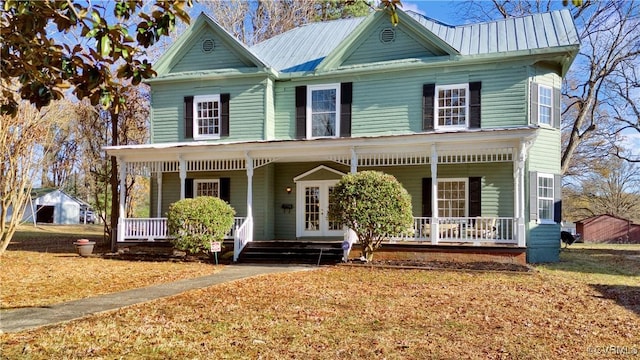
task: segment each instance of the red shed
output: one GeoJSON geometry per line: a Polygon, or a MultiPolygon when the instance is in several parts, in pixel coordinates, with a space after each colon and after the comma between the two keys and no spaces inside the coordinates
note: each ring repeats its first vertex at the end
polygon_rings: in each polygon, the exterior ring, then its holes
{"type": "Polygon", "coordinates": [[[640,224],[635,224],[630,220],[607,214],[595,216],[576,222],[576,232],[582,234],[581,238],[584,242],[599,243],[640,243],[640,224]]]}

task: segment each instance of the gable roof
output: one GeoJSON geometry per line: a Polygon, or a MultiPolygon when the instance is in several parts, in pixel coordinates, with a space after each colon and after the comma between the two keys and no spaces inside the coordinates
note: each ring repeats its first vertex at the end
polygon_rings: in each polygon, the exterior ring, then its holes
{"type": "Polygon", "coordinates": [[[158,78],[168,74],[173,67],[193,44],[198,33],[207,27],[224,41],[227,46],[229,46],[237,56],[261,69],[265,68],[267,65],[245,45],[228,32],[213,19],[202,11],[194,23],[186,29],[184,33],[171,46],[160,58],[154,65],[158,78]]]}
{"type": "MultiPolygon", "coordinates": [[[[430,43],[450,55],[472,56],[522,52],[529,53],[549,51],[560,51],[565,53],[564,65],[566,70],[577,52],[580,41],[570,12],[564,8],[563,10],[473,24],[454,26],[445,24],[414,12],[399,10],[400,24],[409,28],[422,43],[430,43]]],[[[346,51],[379,17],[388,17],[385,12],[375,12],[365,17],[313,23],[304,25],[252,46],[251,51],[276,70],[282,72],[314,71],[320,68],[327,70],[336,64],[335,58],[346,51]]]]}
{"type": "Polygon", "coordinates": [[[598,220],[602,218],[611,218],[624,221],[633,224],[632,220],[610,214],[599,214],[601,215],[597,215],[586,218],[575,222],[577,224],[581,224],[585,225],[594,221],[598,220]]]}

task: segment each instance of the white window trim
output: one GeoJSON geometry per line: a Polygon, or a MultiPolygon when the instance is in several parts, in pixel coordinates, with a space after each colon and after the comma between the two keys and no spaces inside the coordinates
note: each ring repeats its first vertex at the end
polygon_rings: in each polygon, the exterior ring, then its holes
{"type": "Polygon", "coordinates": [[[435,86],[434,103],[434,129],[438,130],[439,129],[465,129],[469,128],[469,120],[470,116],[469,109],[470,111],[469,104],[470,100],[469,83],[461,83],[463,84],[440,85],[435,86]],[[439,125],[439,92],[440,90],[459,89],[463,89],[464,87],[466,95],[465,108],[465,125],[439,125]]]}
{"type": "Polygon", "coordinates": [[[554,115],[553,106],[554,102],[553,95],[553,88],[549,86],[538,84],[537,104],[538,104],[537,114],[538,118],[537,121],[540,126],[545,126],[549,127],[553,126],[554,121],[553,117],[554,115]],[[550,111],[549,123],[545,123],[541,121],[541,116],[542,112],[539,110],[542,106],[549,107],[550,111]],[[540,102],[542,89],[546,89],[549,90],[550,96],[550,105],[545,105],[540,102]]]}
{"type": "MultiPolygon", "coordinates": [[[[465,206],[464,217],[468,217],[469,209],[469,178],[438,178],[437,183],[439,192],[439,185],[444,182],[464,182],[465,186],[465,206]]],[[[442,214],[439,208],[438,213],[439,217],[449,217],[448,214],[442,214]]],[[[438,197],[438,201],[443,200],[438,197]]]]}
{"type": "Polygon", "coordinates": [[[334,84],[311,85],[307,86],[306,116],[306,139],[319,138],[340,138],[340,123],[341,101],[341,83],[332,83],[334,84]],[[317,90],[336,90],[336,134],[333,136],[312,136],[313,129],[312,122],[312,92],[317,90]]]}
{"type": "Polygon", "coordinates": [[[193,103],[193,140],[212,139],[219,139],[221,130],[222,122],[221,110],[222,106],[220,98],[220,94],[212,94],[208,95],[204,95],[194,96],[193,103]],[[203,135],[199,133],[199,128],[197,106],[199,102],[206,102],[209,101],[214,101],[218,102],[219,110],[219,119],[218,134],[207,134],[203,135]]]}
{"type": "Polygon", "coordinates": [[[555,193],[555,188],[554,175],[546,173],[538,173],[537,175],[536,198],[537,204],[536,208],[538,212],[537,217],[538,218],[537,223],[540,224],[557,224],[554,220],[555,215],[554,203],[555,199],[553,194],[551,198],[543,197],[542,199],[550,199],[552,204],[550,210],[550,219],[542,219],[540,216],[540,205],[539,200],[541,199],[539,194],[540,184],[540,178],[546,178],[551,180],[552,188],[552,194],[555,193]]]}
{"type": "Polygon", "coordinates": [[[217,179],[194,179],[193,182],[193,197],[195,198],[199,196],[197,192],[198,186],[198,184],[205,183],[217,183],[218,185],[218,199],[220,196],[220,180],[219,178],[217,179]]]}

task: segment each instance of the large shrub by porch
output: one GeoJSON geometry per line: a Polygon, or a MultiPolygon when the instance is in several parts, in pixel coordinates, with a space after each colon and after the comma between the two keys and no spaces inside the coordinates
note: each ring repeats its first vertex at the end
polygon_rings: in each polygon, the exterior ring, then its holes
{"type": "Polygon", "coordinates": [[[223,200],[217,197],[203,196],[195,198],[190,198],[181,200],[171,205],[169,209],[167,222],[168,230],[174,245],[178,249],[192,253],[205,252],[209,249],[211,242],[221,242],[234,224],[234,220],[235,210],[223,200]]]}
{"type": "Polygon", "coordinates": [[[343,223],[354,231],[357,235],[362,248],[362,256],[369,262],[372,258],[374,252],[389,235],[404,233],[413,226],[411,199],[410,195],[397,180],[394,176],[375,171],[364,171],[358,173],[345,175],[335,186],[330,196],[330,205],[329,216],[332,221],[343,223]]]}

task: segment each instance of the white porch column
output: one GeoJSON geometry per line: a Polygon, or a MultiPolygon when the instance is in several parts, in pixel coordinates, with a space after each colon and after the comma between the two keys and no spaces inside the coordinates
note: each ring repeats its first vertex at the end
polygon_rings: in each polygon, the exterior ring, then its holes
{"type": "Polygon", "coordinates": [[[117,237],[117,241],[120,242],[124,241],[125,227],[124,220],[126,216],[126,177],[127,173],[126,170],[127,168],[125,160],[124,162],[121,157],[117,157],[117,163],[119,166],[119,175],[120,179],[119,190],[119,207],[117,237]]]}
{"type": "Polygon", "coordinates": [[[179,156],[179,166],[180,188],[180,198],[181,200],[185,198],[186,190],[185,192],[186,183],[185,185],[187,175],[186,162],[182,157],[183,156],[179,156]]]}
{"type": "Polygon", "coordinates": [[[438,157],[437,148],[436,144],[431,144],[431,156],[430,163],[431,167],[432,187],[432,205],[431,203],[432,211],[432,216],[430,228],[431,243],[435,245],[439,242],[439,226],[438,221],[439,217],[438,210],[438,186],[437,171],[438,157]]]}
{"type": "Polygon", "coordinates": [[[525,164],[527,152],[530,145],[530,143],[521,142],[519,150],[517,169],[517,178],[515,182],[516,192],[518,199],[516,203],[517,219],[517,226],[516,237],[518,246],[522,247],[526,247],[525,212],[525,183],[524,179],[525,175],[525,164]]]}
{"type": "Polygon", "coordinates": [[[351,153],[350,172],[353,174],[357,173],[358,159],[358,157],[356,151],[354,147],[352,147],[351,149],[351,153]]]}
{"type": "Polygon", "coordinates": [[[246,161],[247,183],[247,219],[249,219],[249,227],[248,232],[247,241],[253,241],[253,227],[252,204],[253,197],[252,188],[252,181],[254,170],[254,166],[253,159],[247,151],[246,155],[246,161]]]}
{"type": "Polygon", "coordinates": [[[157,210],[156,217],[162,217],[162,183],[163,185],[162,177],[163,173],[159,171],[156,175],[157,185],[157,210]]]}

